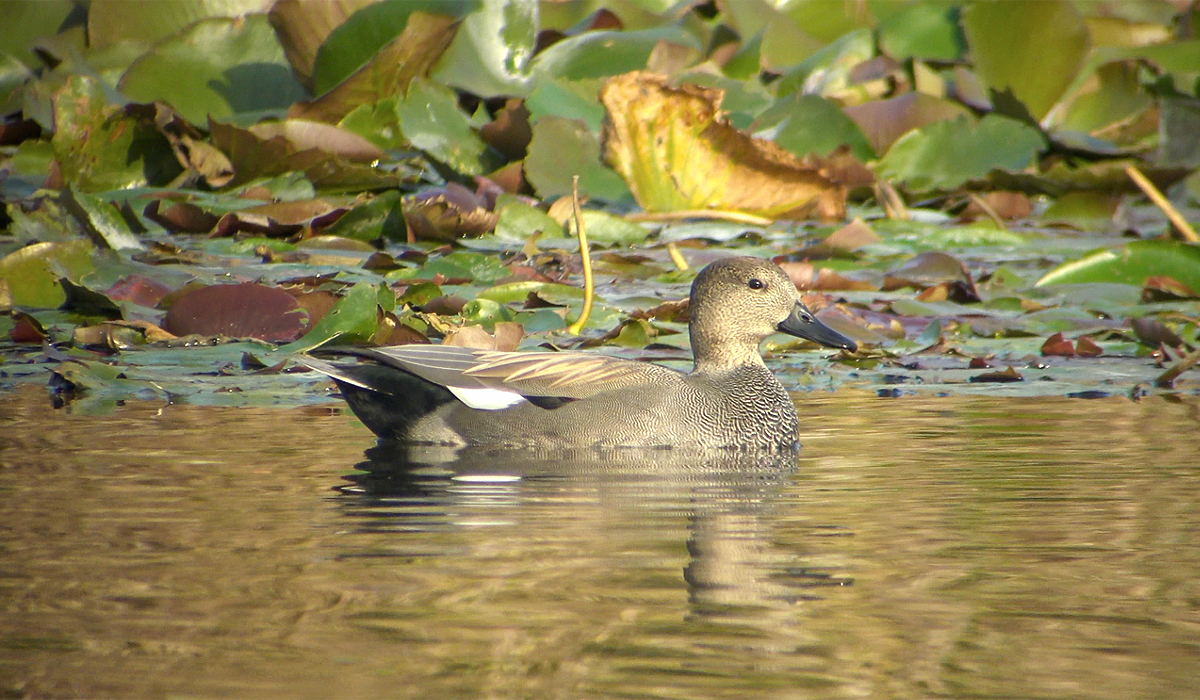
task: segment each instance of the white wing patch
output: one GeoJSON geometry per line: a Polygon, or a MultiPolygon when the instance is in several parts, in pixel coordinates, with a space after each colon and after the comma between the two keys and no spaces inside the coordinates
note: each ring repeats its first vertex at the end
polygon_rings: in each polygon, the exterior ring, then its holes
{"type": "Polygon", "coordinates": [[[489,410],[499,410],[527,401],[522,395],[513,391],[491,388],[474,388],[447,386],[446,388],[467,406],[474,409],[489,410]]]}

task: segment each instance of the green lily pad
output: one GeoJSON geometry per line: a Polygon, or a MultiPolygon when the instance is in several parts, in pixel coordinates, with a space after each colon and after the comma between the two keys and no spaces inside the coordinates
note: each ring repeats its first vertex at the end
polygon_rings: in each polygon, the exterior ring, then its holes
{"type": "Polygon", "coordinates": [[[572,193],[572,175],[578,175],[580,194],[614,201],[629,199],[631,194],[621,175],[601,164],[599,146],[596,135],[581,121],[545,115],[533,124],[532,137],[525,162],[525,177],[544,199],[572,193]]]}
{"type": "Polygon", "coordinates": [[[217,17],[232,18],[262,11],[263,3],[259,0],[173,0],[168,10],[157,0],[93,0],[88,7],[88,36],[92,47],[101,47],[122,42],[133,42],[152,44],[168,37],[197,21],[217,17]]]}
{"type": "Polygon", "coordinates": [[[80,239],[66,242],[41,242],[20,248],[0,259],[0,280],[6,281],[15,306],[38,308],[55,308],[63,304],[67,297],[59,282],[60,277],[78,280],[93,268],[92,254],[93,248],[90,242],[80,239]]]}
{"type": "Polygon", "coordinates": [[[97,80],[84,76],[72,76],[54,96],[55,132],[51,141],[63,180],[84,191],[99,191],[144,185],[150,182],[162,182],[173,177],[180,169],[166,139],[151,126],[139,119],[128,116],[120,107],[107,103],[104,87],[97,80]]]}
{"type": "Polygon", "coordinates": [[[651,53],[660,41],[688,47],[698,51],[702,48],[695,36],[681,28],[668,25],[639,31],[589,31],[560,41],[536,56],[531,63],[530,71],[534,76],[572,80],[606,77],[645,68],[651,53]]]}
{"type": "Polygon", "coordinates": [[[72,211],[97,242],[112,250],[144,250],[144,246],[131,230],[128,224],[114,205],[100,197],[68,189],[63,194],[63,204],[72,211]]]}
{"type": "Polygon", "coordinates": [[[501,164],[498,154],[494,153],[473,129],[470,119],[458,106],[457,98],[451,89],[417,78],[410,84],[407,98],[396,102],[395,108],[403,135],[410,144],[451,167],[458,172],[471,175],[479,175],[493,170],[501,164]]]}
{"type": "Polygon", "coordinates": [[[582,289],[568,285],[550,282],[530,281],[521,281],[497,285],[479,292],[479,298],[485,298],[500,303],[509,303],[524,302],[531,293],[552,304],[566,305],[567,303],[581,301],[585,295],[582,289]]]}
{"type": "Polygon", "coordinates": [[[1035,163],[1039,153],[1045,146],[1045,140],[1039,131],[1018,121],[995,115],[988,115],[976,122],[964,115],[952,121],[937,122],[923,129],[911,131],[895,142],[880,162],[878,168],[882,176],[915,191],[924,191],[954,188],[968,181],[985,178],[992,170],[1021,171],[1035,163]]]}
{"type": "Polygon", "coordinates": [[[758,115],[752,126],[754,136],[771,140],[798,157],[814,154],[823,156],[843,145],[848,145],[855,157],[864,162],[875,159],[876,153],[857,124],[853,121],[836,105],[820,96],[797,93],[781,99],[758,115]]]}
{"type": "Polygon", "coordinates": [[[1060,265],[1037,281],[1036,286],[1061,284],[1096,283],[1120,283],[1141,287],[1149,277],[1160,276],[1169,277],[1195,290],[1200,290],[1200,246],[1176,241],[1160,240],[1132,241],[1118,250],[1098,250],[1080,259],[1060,265]]]}
{"type": "Polygon", "coordinates": [[[475,3],[458,0],[385,0],[361,8],[328,35],[317,52],[312,77],[314,94],[320,95],[326,93],[362,67],[381,49],[404,32],[411,14],[416,11],[457,17],[474,8],[475,3]]]}
{"type": "Polygon", "coordinates": [[[960,8],[946,2],[926,0],[909,4],[878,25],[879,43],[882,51],[896,60],[915,58],[926,60],[959,61],[968,47],[960,23],[960,8]]]}
{"type": "Polygon", "coordinates": [[[225,119],[240,113],[281,113],[293,103],[307,97],[307,93],[294,77],[266,15],[250,15],[239,19],[221,17],[203,20],[188,27],[177,36],[167,39],[134,63],[122,77],[118,87],[127,96],[140,102],[166,101],[191,122],[204,123],[208,118],[225,119]]]}
{"type": "Polygon", "coordinates": [[[493,234],[499,239],[516,243],[523,243],[536,234],[557,237],[563,236],[563,226],[540,209],[520,201],[510,195],[503,195],[497,202],[498,220],[493,234]]]}
{"type": "Polygon", "coordinates": [[[431,79],[482,97],[507,96],[524,96],[529,90],[528,64],[535,50],[538,27],[538,2],[534,0],[489,0],[478,9],[465,17],[454,39],[431,73],[431,79]]]}
{"type": "Polygon", "coordinates": [[[361,282],[354,285],[311,330],[298,340],[278,349],[278,354],[291,354],[306,351],[335,340],[345,343],[362,342],[369,340],[379,330],[379,308],[391,312],[395,307],[395,295],[386,285],[361,282]]]}
{"type": "MultiPolygon", "coordinates": [[[[644,243],[651,234],[651,230],[644,226],[606,212],[593,210],[583,210],[581,214],[588,241],[598,245],[621,246],[627,247],[644,243]]],[[[569,235],[577,236],[576,226],[573,217],[568,222],[569,235]]]]}
{"type": "Polygon", "coordinates": [[[963,21],[977,76],[996,93],[1009,93],[1023,104],[1034,119],[1041,120],[1060,99],[1079,71],[1090,47],[1087,27],[1072,2],[1065,0],[1023,0],[1017,12],[1012,4],[993,2],[972,3],[963,12],[963,21]]]}
{"type": "Polygon", "coordinates": [[[339,236],[362,241],[370,241],[383,237],[398,241],[406,239],[406,230],[403,217],[400,211],[401,193],[397,190],[389,190],[351,209],[325,230],[326,235],[339,236]]]}
{"type": "Polygon", "coordinates": [[[546,116],[552,116],[583,121],[591,133],[599,134],[603,125],[605,112],[597,97],[601,82],[595,80],[571,81],[548,79],[539,81],[536,87],[526,101],[525,106],[529,110],[531,124],[546,116]]]}

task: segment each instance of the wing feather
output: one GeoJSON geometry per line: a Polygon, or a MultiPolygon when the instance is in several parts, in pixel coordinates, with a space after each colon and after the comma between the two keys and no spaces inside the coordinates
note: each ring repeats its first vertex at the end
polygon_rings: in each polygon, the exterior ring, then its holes
{"type": "Polygon", "coordinates": [[[683,375],[676,370],[651,363],[577,352],[552,353],[492,351],[441,345],[406,345],[383,348],[364,348],[328,349],[333,352],[360,356],[400,369],[447,388],[472,390],[489,389],[536,397],[586,398],[606,391],[636,385],[681,379],[683,375]]]}

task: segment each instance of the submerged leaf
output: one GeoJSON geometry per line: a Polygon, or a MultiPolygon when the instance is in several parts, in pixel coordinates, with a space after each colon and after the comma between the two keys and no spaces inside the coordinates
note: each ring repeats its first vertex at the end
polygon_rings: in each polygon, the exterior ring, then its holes
{"type": "Polygon", "coordinates": [[[735,210],[765,217],[799,219],[817,216],[831,220],[845,217],[845,189],[772,142],[755,139],[729,125],[719,111],[721,91],[690,85],[671,87],[662,77],[632,72],[606,81],[600,95],[608,114],[605,129],[604,150],[606,159],[626,180],[642,208],[650,212],[707,209],[735,210]]]}

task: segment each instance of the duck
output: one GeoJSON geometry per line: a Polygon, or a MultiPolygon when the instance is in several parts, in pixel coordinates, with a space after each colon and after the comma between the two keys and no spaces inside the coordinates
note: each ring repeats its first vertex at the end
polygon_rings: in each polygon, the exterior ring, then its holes
{"type": "Polygon", "coordinates": [[[421,445],[548,449],[613,448],[752,450],[798,450],[798,418],[789,393],[765,364],[759,346],[766,337],[781,332],[831,348],[854,352],[857,343],[821,322],[802,302],[796,286],[782,269],[769,260],[742,256],[722,258],[702,268],[692,283],[689,305],[689,330],[694,366],[689,373],[658,364],[588,352],[499,351],[443,345],[328,348],[321,353],[357,358],[357,362],[337,364],[312,356],[297,357],[299,363],[331,378],[354,414],[382,441],[421,445]]]}

